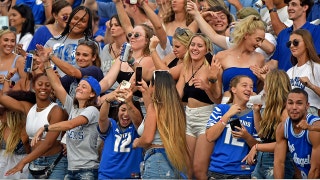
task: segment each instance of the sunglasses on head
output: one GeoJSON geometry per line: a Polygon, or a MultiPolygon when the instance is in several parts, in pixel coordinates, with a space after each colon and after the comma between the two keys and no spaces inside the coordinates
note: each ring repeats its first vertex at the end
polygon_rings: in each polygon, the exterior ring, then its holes
{"type": "Polygon", "coordinates": [[[141,36],[144,36],[138,33],[133,33],[135,34],[131,33],[128,33],[128,38],[134,37],[132,38],[137,38],[141,36]]]}
{"type": "Polygon", "coordinates": [[[78,45],[83,44],[90,46],[93,46],[93,44],[96,48],[96,42],[92,40],[81,39],[78,41],[78,45]]]}
{"type": "Polygon", "coordinates": [[[176,27],[175,33],[180,36],[184,35],[185,33],[189,38],[188,32],[187,34],[186,29],[179,27],[177,29],[176,27]]]}
{"type": "Polygon", "coordinates": [[[289,49],[291,46],[291,44],[296,47],[299,45],[299,41],[296,39],[292,40],[294,41],[288,41],[286,44],[286,45],[289,49]]]}
{"type": "Polygon", "coordinates": [[[8,30],[8,29],[13,32],[16,32],[16,28],[12,26],[2,26],[2,30],[8,30]]]}

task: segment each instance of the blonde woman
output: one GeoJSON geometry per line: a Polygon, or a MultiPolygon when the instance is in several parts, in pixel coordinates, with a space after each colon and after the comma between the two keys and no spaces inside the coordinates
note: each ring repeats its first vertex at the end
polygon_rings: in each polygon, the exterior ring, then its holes
{"type": "Polygon", "coordinates": [[[212,44],[206,36],[202,34],[196,34],[189,39],[188,50],[184,59],[183,66],[181,69],[180,76],[176,86],[180,96],[185,104],[186,102],[187,136],[187,140],[189,149],[189,153],[191,157],[191,163],[193,166],[193,171],[197,179],[206,179],[207,169],[209,163],[209,159],[213,146],[210,142],[209,144],[204,136],[205,132],[205,126],[212,111],[214,103],[219,103],[221,95],[221,86],[215,81],[208,82],[208,74],[213,73],[217,73],[213,76],[216,76],[219,71],[219,64],[214,61],[211,63],[211,67],[205,56],[207,53],[212,51],[212,44]]]}
{"type": "Polygon", "coordinates": [[[145,81],[139,89],[142,90],[144,102],[147,108],[146,118],[138,128],[138,133],[142,136],[134,140],[133,147],[142,147],[146,149],[146,152],[144,158],[144,167],[142,173],[142,179],[160,179],[165,178],[176,179],[181,178],[182,174],[187,172],[189,164],[189,157],[185,135],[186,127],[186,118],[184,112],[183,106],[180,100],[179,95],[175,87],[175,82],[169,72],[165,71],[155,71],[148,89],[145,81]]]}
{"type": "MultiPolygon", "coordinates": [[[[261,105],[254,105],[254,115],[255,127],[261,140],[258,144],[252,147],[250,152],[244,159],[250,164],[256,164],[255,168],[251,175],[252,178],[263,179],[274,179],[273,172],[269,169],[273,169],[274,153],[275,146],[276,142],[276,130],[280,122],[284,121],[288,116],[287,112],[285,108],[288,95],[291,89],[290,81],[285,71],[279,70],[273,70],[267,74],[266,78],[264,82],[265,102],[265,107],[263,111],[261,117],[261,105]],[[256,153],[256,161],[254,162],[256,153]]],[[[287,179],[293,178],[294,169],[292,160],[288,153],[285,166],[286,170],[285,177],[287,179]]]]}

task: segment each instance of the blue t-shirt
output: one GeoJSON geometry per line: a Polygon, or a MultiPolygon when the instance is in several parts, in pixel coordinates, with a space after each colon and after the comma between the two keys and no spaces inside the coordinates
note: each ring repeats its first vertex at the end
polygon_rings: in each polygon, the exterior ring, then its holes
{"type": "Polygon", "coordinates": [[[42,1],[32,0],[17,0],[16,3],[16,5],[23,4],[25,4],[29,6],[32,10],[33,15],[35,23],[36,24],[44,24],[45,20],[45,12],[44,7],[42,3],[42,1]]]}
{"type": "MultiPolygon", "coordinates": [[[[210,171],[219,173],[223,174],[240,175],[249,175],[253,170],[255,166],[250,166],[245,164],[245,162],[241,162],[244,157],[250,152],[250,148],[247,144],[244,139],[237,139],[232,137],[231,130],[232,132],[229,122],[228,122],[225,128],[219,137],[215,142],[215,146],[213,151],[211,157],[209,168],[210,171]]],[[[207,129],[219,122],[221,118],[230,108],[230,104],[218,104],[214,109],[209,118],[207,125],[207,129]]],[[[247,129],[248,133],[252,135],[257,139],[257,134],[254,126],[253,111],[251,110],[244,114],[239,116],[234,116],[231,118],[239,118],[242,125],[247,129]]]]}
{"type": "MultiPolygon", "coordinates": [[[[280,69],[286,71],[293,66],[290,60],[291,56],[291,52],[289,48],[286,45],[293,30],[293,26],[290,27],[282,30],[279,34],[277,38],[277,44],[276,49],[271,59],[277,60],[278,62],[278,69],[280,69]]],[[[315,47],[318,55],[319,53],[320,55],[320,35],[319,37],[320,31],[320,26],[311,24],[307,21],[301,28],[301,29],[305,29],[309,31],[312,36],[315,47]]]]}
{"type": "Polygon", "coordinates": [[[317,20],[315,19],[320,19],[320,1],[318,0],[314,0],[314,4],[307,18],[307,21],[311,22],[312,21],[317,20]]]}
{"type": "MultiPolygon", "coordinates": [[[[116,121],[110,118],[110,125],[105,135],[100,133],[100,136],[103,140],[105,142],[100,163],[98,178],[101,179],[130,179],[132,173],[136,174],[140,174],[140,163],[143,159],[142,148],[137,148],[133,149],[132,146],[134,140],[139,137],[137,132],[132,122],[123,132],[118,126],[116,121]]],[[[99,133],[100,131],[98,126],[99,133]]]]}
{"type": "MultiPolygon", "coordinates": [[[[303,178],[308,178],[308,174],[311,167],[310,163],[311,159],[312,146],[309,139],[309,131],[307,130],[303,130],[298,134],[295,133],[292,127],[292,121],[288,117],[285,122],[284,129],[284,136],[288,141],[288,147],[290,152],[297,167],[301,170],[301,174],[303,178]]],[[[309,114],[307,116],[307,120],[308,124],[312,124],[316,121],[320,121],[320,117],[309,114]]]]}
{"type": "Polygon", "coordinates": [[[27,50],[28,51],[37,49],[36,48],[36,44],[45,45],[48,40],[53,36],[47,27],[48,26],[42,26],[38,28],[35,33],[31,41],[27,50]]]}
{"type": "MultiPolygon", "coordinates": [[[[78,84],[82,78],[78,79],[74,77],[67,75],[66,75],[61,78],[60,79],[63,86],[68,94],[73,98],[75,95],[75,91],[78,85],[78,84]]],[[[87,76],[91,76],[95,78],[98,82],[102,80],[104,76],[102,70],[98,67],[93,65],[85,68],[79,68],[80,72],[81,70],[82,77],[87,76]]]]}

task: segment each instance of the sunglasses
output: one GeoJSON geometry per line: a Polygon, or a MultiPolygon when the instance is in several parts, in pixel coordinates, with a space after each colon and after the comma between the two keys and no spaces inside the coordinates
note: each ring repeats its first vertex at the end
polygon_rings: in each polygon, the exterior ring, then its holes
{"type": "Polygon", "coordinates": [[[78,45],[83,44],[87,45],[93,47],[91,46],[97,47],[97,46],[96,42],[92,40],[81,39],[78,41],[78,45]]]}
{"type": "Polygon", "coordinates": [[[185,34],[189,37],[188,33],[187,33],[185,28],[178,27],[177,29],[176,27],[175,34],[176,34],[180,36],[184,35],[185,34]]]}
{"type": "Polygon", "coordinates": [[[289,49],[291,46],[292,43],[294,47],[297,47],[299,45],[299,41],[296,39],[292,40],[294,41],[288,41],[286,44],[286,45],[289,49]]]}
{"type": "Polygon", "coordinates": [[[63,21],[67,21],[69,17],[68,15],[63,15],[62,18],[63,21]]]}
{"type": "Polygon", "coordinates": [[[135,38],[139,38],[140,36],[144,36],[138,33],[133,33],[135,34],[131,33],[128,33],[128,38],[132,38],[131,37],[135,38]]]}
{"type": "Polygon", "coordinates": [[[8,29],[13,32],[16,32],[16,28],[12,26],[2,26],[2,30],[8,30],[8,29]]]}

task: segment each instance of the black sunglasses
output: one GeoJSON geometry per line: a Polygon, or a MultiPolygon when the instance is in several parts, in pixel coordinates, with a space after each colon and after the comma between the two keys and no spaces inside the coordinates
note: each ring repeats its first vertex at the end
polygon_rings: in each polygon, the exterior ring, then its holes
{"type": "Polygon", "coordinates": [[[176,34],[180,36],[181,36],[185,34],[189,37],[188,32],[187,34],[186,29],[179,27],[177,27],[175,31],[176,34]]]}
{"type": "Polygon", "coordinates": [[[294,41],[288,41],[286,44],[286,45],[289,49],[291,46],[292,43],[293,45],[293,46],[297,47],[299,45],[299,41],[296,39],[292,40],[294,41]]]}
{"type": "Polygon", "coordinates": [[[2,30],[8,30],[8,29],[13,32],[16,32],[16,28],[12,26],[2,26],[2,30]]]}
{"type": "Polygon", "coordinates": [[[131,38],[133,35],[133,38],[137,38],[141,36],[144,36],[138,33],[133,33],[135,34],[131,33],[128,33],[128,38],[131,38]]]}

